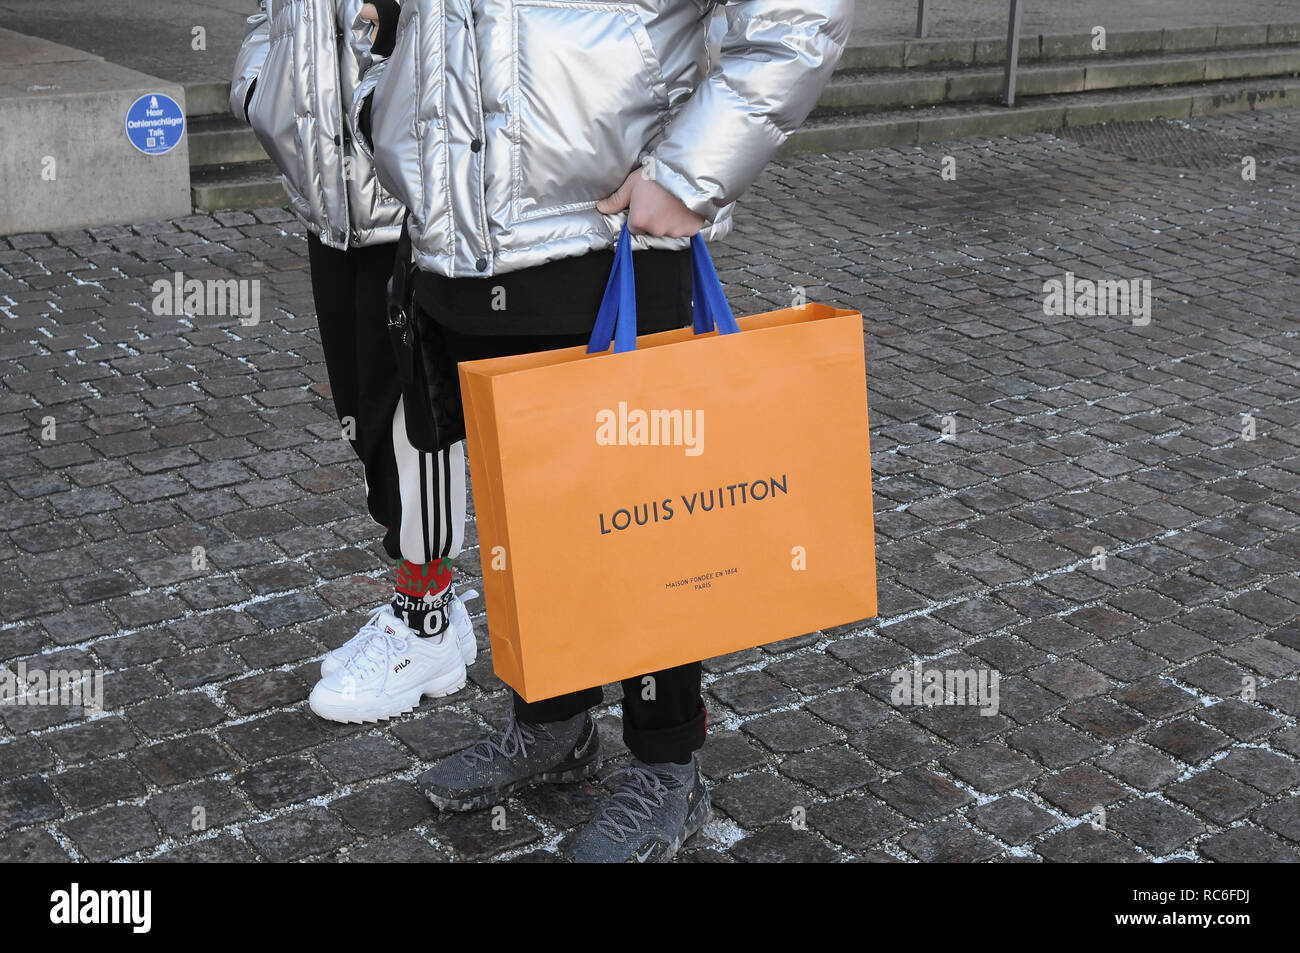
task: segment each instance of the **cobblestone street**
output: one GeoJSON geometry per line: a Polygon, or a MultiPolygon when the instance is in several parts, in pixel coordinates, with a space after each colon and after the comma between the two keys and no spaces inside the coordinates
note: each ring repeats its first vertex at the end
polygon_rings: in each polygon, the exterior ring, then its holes
{"type": "MultiPolygon", "coordinates": [[[[738,209],[736,232],[712,251],[738,314],[788,306],[796,292],[864,314],[879,568],[880,617],[706,662],[710,737],[700,759],[711,784],[714,819],[680,854],[681,861],[1156,861],[1300,861],[1300,265],[1300,111],[1285,109],[1059,137],[1043,134],[805,157],[772,164],[738,209]],[[890,673],[920,660],[925,668],[997,670],[1000,708],[893,706],[890,673]],[[1149,278],[1154,300],[1147,325],[1125,315],[1045,315],[1044,281],[1149,278]],[[1243,180],[1243,155],[1255,159],[1256,180],[1243,180]]],[[[105,669],[103,714],[53,707],[0,705],[0,860],[548,860],[598,802],[596,783],[538,789],[509,800],[502,831],[489,812],[440,815],[412,783],[428,763],[504,723],[509,697],[482,650],[465,689],[379,727],[330,724],[306,709],[321,654],[345,641],[391,590],[391,572],[364,507],[360,470],[334,416],[313,315],[304,231],[284,210],[270,209],[0,240],[0,662],[12,669],[105,669]],[[154,281],[259,278],[261,319],[153,314],[154,281]]],[[[608,774],[624,759],[615,685],[600,716],[608,774]]],[[[458,557],[458,587],[481,587],[477,545],[458,557]]],[[[482,649],[489,645],[481,600],[471,604],[482,649]]]]}

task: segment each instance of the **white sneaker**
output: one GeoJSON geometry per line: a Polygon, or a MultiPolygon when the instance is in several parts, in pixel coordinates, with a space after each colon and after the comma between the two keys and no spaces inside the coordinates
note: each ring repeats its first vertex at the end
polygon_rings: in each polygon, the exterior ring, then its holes
{"type": "Polygon", "coordinates": [[[473,664],[477,657],[478,650],[472,621],[464,602],[479,597],[479,592],[468,588],[463,594],[453,593],[449,610],[450,625],[455,633],[466,666],[473,664]]]}
{"type": "Polygon", "coordinates": [[[381,721],[414,709],[425,694],[437,697],[458,691],[466,683],[466,670],[458,641],[446,633],[437,637],[421,638],[390,612],[382,609],[373,615],[374,624],[367,623],[368,636],[338,669],[318,682],[308,698],[311,711],[328,720],[356,723],[381,721]]]}
{"type": "MultiPolygon", "coordinates": [[[[472,620],[463,602],[479,597],[477,590],[469,589],[458,595],[453,590],[448,611],[450,625],[455,633],[466,666],[473,664],[477,656],[477,647],[472,620]]],[[[322,677],[327,677],[337,671],[368,639],[378,617],[385,612],[396,615],[391,607],[386,605],[376,608],[356,635],[339,647],[326,654],[322,660],[320,669],[322,677]]]]}

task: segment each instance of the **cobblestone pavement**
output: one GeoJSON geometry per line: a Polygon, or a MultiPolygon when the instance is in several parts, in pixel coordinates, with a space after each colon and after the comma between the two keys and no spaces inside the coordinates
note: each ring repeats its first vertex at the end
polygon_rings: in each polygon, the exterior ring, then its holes
{"type": "MultiPolygon", "coordinates": [[[[787,305],[794,289],[862,309],[869,366],[881,617],[707,663],[711,737],[702,757],[715,800],[715,818],[681,855],[688,860],[1300,860],[1300,581],[1300,380],[1298,376],[1300,111],[1165,123],[1166,137],[1197,169],[1124,158],[1119,138],[1037,135],[800,158],[771,167],[742,208],[738,233],[714,252],[740,311],[787,305]],[[920,659],[928,669],[994,668],[1001,675],[999,711],[891,705],[889,673],[920,659]],[[1145,327],[1124,316],[1045,316],[1043,282],[1065,276],[1151,279],[1156,304],[1145,327]],[[1237,151],[1257,158],[1257,181],[1244,181],[1237,151]],[[944,155],[955,157],[956,180],[940,177],[944,155]]],[[[36,668],[106,669],[102,716],[49,707],[0,706],[0,859],[354,860],[546,859],[597,802],[594,783],[544,789],[510,800],[502,832],[487,812],[441,817],[412,784],[423,765],[503,721],[507,695],[482,654],[466,690],[379,728],[326,724],[305,708],[318,656],[350,635],[390,580],[362,505],[359,471],[333,417],[313,318],[302,232],[281,210],[0,240],[0,661],[36,668]],[[153,315],[151,283],[179,271],[189,278],[262,278],[262,320],[153,315]]],[[[608,752],[620,756],[618,706],[600,715],[608,752]]],[[[480,574],[475,547],[457,560],[464,583],[480,574]]]]}

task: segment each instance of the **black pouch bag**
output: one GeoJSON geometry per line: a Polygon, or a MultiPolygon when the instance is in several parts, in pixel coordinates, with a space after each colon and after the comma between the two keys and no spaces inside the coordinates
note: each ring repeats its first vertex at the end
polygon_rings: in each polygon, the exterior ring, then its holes
{"type": "Polygon", "coordinates": [[[411,259],[411,247],[408,233],[404,227],[399,241],[394,272],[388,288],[388,329],[401,384],[407,436],[413,447],[423,452],[434,453],[442,451],[465,437],[458,373],[443,342],[437,323],[421,312],[414,304],[415,281],[418,269],[411,259]]]}

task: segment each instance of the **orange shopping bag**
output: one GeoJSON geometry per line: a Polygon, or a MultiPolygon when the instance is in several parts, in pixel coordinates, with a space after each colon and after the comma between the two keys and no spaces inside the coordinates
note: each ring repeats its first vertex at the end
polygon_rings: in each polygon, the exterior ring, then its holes
{"type": "Polygon", "coordinates": [[[467,362],[459,366],[492,652],[496,674],[531,702],[869,617],[876,613],[875,555],[861,314],[817,304],[734,319],[702,240],[692,239],[696,327],[637,337],[630,242],[625,225],[590,346],[467,362]]]}

